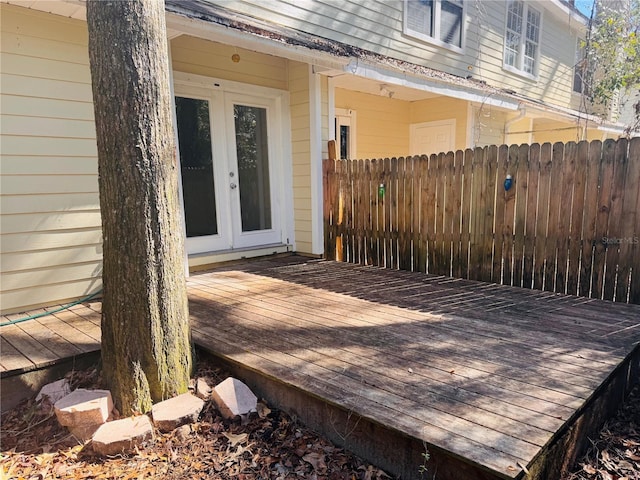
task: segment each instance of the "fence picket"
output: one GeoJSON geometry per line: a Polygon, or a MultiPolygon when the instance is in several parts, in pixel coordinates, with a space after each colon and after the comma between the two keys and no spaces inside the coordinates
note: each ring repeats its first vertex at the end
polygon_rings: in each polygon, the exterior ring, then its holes
{"type": "Polygon", "coordinates": [[[428,194],[429,190],[429,157],[426,155],[420,155],[420,162],[420,230],[418,256],[418,271],[427,273],[428,234],[428,220],[430,207],[428,194]]]}
{"type": "Polygon", "coordinates": [[[538,204],[537,197],[539,186],[540,162],[540,145],[536,143],[530,146],[528,156],[528,175],[526,197],[526,214],[526,221],[524,237],[523,266],[523,287],[528,288],[533,288],[534,266],[534,257],[536,245],[536,225],[538,217],[538,204]]]}
{"type": "Polygon", "coordinates": [[[429,158],[427,179],[426,202],[427,208],[425,221],[426,225],[427,247],[427,273],[434,273],[435,265],[435,229],[436,207],[436,194],[437,176],[438,172],[437,167],[437,155],[431,155],[429,158]]]}
{"type": "Polygon", "coordinates": [[[562,163],[564,151],[564,145],[561,143],[555,143],[552,147],[552,155],[550,179],[549,194],[549,207],[547,229],[547,237],[545,255],[545,280],[544,291],[555,291],[556,279],[556,263],[559,237],[558,236],[558,226],[561,217],[560,213],[562,188],[562,163]]]}
{"type": "Polygon", "coordinates": [[[569,243],[569,233],[571,217],[571,211],[572,197],[574,188],[575,148],[575,142],[570,142],[563,146],[563,152],[561,172],[560,190],[559,195],[557,233],[557,254],[555,288],[556,292],[566,293],[566,281],[569,243]]]}
{"type": "Polygon", "coordinates": [[[420,237],[420,210],[421,206],[420,191],[420,157],[414,156],[411,160],[412,169],[411,182],[411,202],[412,208],[410,221],[411,225],[410,252],[411,250],[411,271],[419,271],[419,259],[420,237]]]}
{"type": "Polygon", "coordinates": [[[587,162],[585,161],[588,157],[588,142],[582,141],[577,144],[572,152],[569,154],[570,160],[574,165],[574,170],[573,193],[571,207],[571,221],[569,227],[569,241],[568,258],[567,285],[566,287],[567,293],[575,295],[578,293],[580,269],[581,243],[582,229],[585,201],[585,190],[587,170],[587,162]]]}
{"type": "Polygon", "coordinates": [[[629,222],[629,227],[633,222],[633,233],[628,236],[629,240],[630,251],[628,251],[628,267],[631,272],[628,301],[631,303],[640,304],[640,177],[640,146],[640,137],[631,140],[629,146],[629,160],[633,173],[633,180],[628,187],[629,191],[636,191],[636,196],[635,209],[629,201],[629,210],[623,210],[624,219],[629,222]]]}
{"type": "Polygon", "coordinates": [[[484,158],[484,152],[482,148],[477,148],[474,150],[473,167],[472,194],[472,206],[470,250],[470,278],[476,280],[481,280],[483,256],[482,248],[484,241],[484,221],[483,223],[485,207],[484,196],[485,181],[484,158]]]}
{"type": "Polygon", "coordinates": [[[410,260],[411,262],[410,244],[411,224],[408,220],[411,218],[410,186],[408,189],[408,182],[410,181],[411,165],[409,157],[401,157],[398,160],[398,233],[398,268],[402,270],[411,270],[410,260]]]}
{"type": "Polygon", "coordinates": [[[516,194],[518,186],[518,157],[519,149],[517,145],[510,145],[508,155],[508,166],[507,170],[512,177],[513,185],[509,190],[505,190],[504,198],[505,198],[503,230],[503,278],[502,282],[507,285],[513,285],[513,258],[515,210],[516,194]]]}
{"type": "Polygon", "coordinates": [[[376,179],[374,187],[376,194],[376,223],[375,254],[376,261],[375,265],[380,267],[384,266],[384,247],[385,241],[384,234],[385,230],[384,215],[384,189],[380,190],[382,185],[385,185],[386,180],[384,170],[384,160],[376,160],[371,163],[375,166],[374,170],[376,174],[372,177],[376,179]]]}
{"type": "Polygon", "coordinates": [[[428,156],[361,160],[337,160],[331,157],[323,162],[323,214],[325,257],[340,260],[480,280],[617,301],[640,302],[640,139],[612,141],[501,146],[493,146],[428,156]],[[512,186],[508,190],[503,186],[507,175],[512,175],[512,186]]]}
{"type": "Polygon", "coordinates": [[[622,138],[617,141],[615,146],[614,169],[614,174],[611,195],[611,201],[606,246],[607,253],[606,258],[605,279],[604,290],[603,294],[605,299],[616,299],[616,282],[618,261],[619,259],[620,242],[623,236],[621,232],[622,226],[621,221],[625,190],[625,183],[627,176],[628,161],[627,154],[627,139],[622,138]]]}
{"type": "Polygon", "coordinates": [[[462,278],[470,278],[469,266],[470,244],[471,203],[472,168],[473,160],[473,150],[467,148],[464,153],[463,166],[462,192],[461,225],[461,253],[460,257],[461,265],[461,274],[462,278]]]}
{"type": "MultiPolygon", "coordinates": [[[[640,227],[640,161],[628,161],[624,198],[620,221],[620,251],[618,264],[619,268],[615,301],[626,302],[630,293],[630,286],[634,283],[632,278],[630,282],[630,275],[639,276],[640,272],[632,269],[634,251],[640,240],[640,235],[638,231],[640,227]]],[[[634,158],[633,150],[640,148],[640,137],[629,142],[628,159],[634,158]]]]}
{"type": "Polygon", "coordinates": [[[611,140],[606,140],[603,146],[600,168],[597,212],[596,217],[596,227],[595,231],[592,276],[592,297],[597,298],[603,298],[606,262],[606,246],[604,239],[608,237],[608,228],[609,214],[611,207],[611,193],[615,163],[615,142],[611,140]]]}
{"type": "Polygon", "coordinates": [[[461,224],[462,190],[463,186],[462,179],[462,165],[464,154],[462,151],[458,150],[454,155],[452,170],[451,195],[451,208],[452,212],[451,217],[452,252],[451,275],[459,278],[461,275],[461,224]]]}
{"type": "Polygon", "coordinates": [[[498,150],[497,166],[496,171],[497,176],[496,187],[496,194],[494,217],[495,215],[494,228],[494,251],[491,281],[498,283],[502,283],[504,237],[505,223],[505,217],[506,191],[504,185],[505,180],[509,174],[509,147],[506,145],[501,145],[498,150]]]}

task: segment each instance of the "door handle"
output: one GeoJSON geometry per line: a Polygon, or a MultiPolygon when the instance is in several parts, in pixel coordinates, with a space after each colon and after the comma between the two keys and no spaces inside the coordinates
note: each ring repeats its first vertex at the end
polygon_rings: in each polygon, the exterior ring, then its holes
{"type": "Polygon", "coordinates": [[[234,183],[231,183],[230,186],[231,189],[236,189],[237,187],[238,186],[234,183]]]}

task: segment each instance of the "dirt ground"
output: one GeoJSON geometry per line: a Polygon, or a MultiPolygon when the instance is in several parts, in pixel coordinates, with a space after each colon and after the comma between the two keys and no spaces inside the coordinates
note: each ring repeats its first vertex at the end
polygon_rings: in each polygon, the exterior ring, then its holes
{"type": "MultiPolygon", "coordinates": [[[[2,415],[0,434],[0,480],[89,479],[231,479],[235,480],[288,479],[367,480],[391,478],[382,471],[309,430],[281,411],[263,403],[259,404],[259,414],[254,415],[245,423],[223,419],[212,402],[207,402],[198,422],[165,435],[156,431],[154,439],[141,447],[133,454],[102,458],[94,453],[89,442],[81,443],[57,422],[50,404],[38,402],[31,398],[2,415]]],[[[587,454],[563,480],[640,480],[640,393],[637,387],[616,417],[607,423],[587,454]]],[[[71,372],[67,375],[73,388],[105,388],[96,366],[88,370],[71,372]]],[[[196,377],[210,377],[215,385],[229,376],[209,359],[197,363],[196,377]]],[[[431,478],[427,463],[421,472],[426,480],[431,478]]]]}

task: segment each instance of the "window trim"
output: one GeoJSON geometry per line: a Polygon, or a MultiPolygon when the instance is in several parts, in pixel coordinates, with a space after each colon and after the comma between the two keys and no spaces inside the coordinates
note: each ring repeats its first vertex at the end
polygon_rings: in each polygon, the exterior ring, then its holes
{"type": "Polygon", "coordinates": [[[408,0],[403,0],[403,33],[407,36],[435,46],[449,50],[456,53],[462,54],[465,52],[466,34],[466,1],[462,2],[461,37],[461,45],[459,46],[442,41],[438,37],[440,25],[441,0],[433,0],[435,5],[435,17],[437,21],[434,23],[436,31],[434,32],[436,36],[431,36],[424,33],[413,30],[408,27],[408,0]]]}
{"type": "Polygon", "coordinates": [[[540,73],[540,62],[542,45],[543,31],[544,9],[532,6],[531,3],[525,0],[508,0],[505,4],[504,29],[502,54],[503,62],[503,70],[507,71],[511,73],[529,80],[538,81],[540,73]],[[509,5],[518,1],[522,2],[523,6],[523,20],[522,29],[520,33],[520,50],[518,56],[518,63],[522,68],[510,65],[506,63],[506,55],[509,9],[509,5]],[[534,73],[530,74],[524,70],[524,52],[526,41],[526,36],[528,16],[528,12],[530,8],[538,12],[540,16],[538,41],[537,45],[534,68],[534,73]]]}

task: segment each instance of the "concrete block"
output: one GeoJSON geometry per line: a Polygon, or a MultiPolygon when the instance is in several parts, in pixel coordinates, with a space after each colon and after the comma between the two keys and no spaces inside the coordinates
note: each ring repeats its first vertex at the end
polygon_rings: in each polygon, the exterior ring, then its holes
{"type": "Polygon", "coordinates": [[[249,387],[239,380],[231,377],[230,377],[213,388],[212,397],[219,409],[222,415],[227,418],[233,418],[237,416],[245,416],[252,412],[257,412],[257,398],[249,388],[249,387]]]}
{"type": "Polygon", "coordinates": [[[185,393],[156,404],[152,408],[152,415],[155,426],[161,431],[168,432],[182,425],[196,422],[204,406],[204,401],[190,393],[185,393]]]}
{"type": "Polygon", "coordinates": [[[100,426],[93,436],[92,441],[92,446],[95,452],[102,455],[114,455],[124,453],[130,453],[135,447],[140,445],[144,442],[153,438],[153,427],[148,416],[142,415],[143,416],[130,417],[106,423],[100,426]]]}
{"type": "Polygon", "coordinates": [[[36,397],[36,401],[41,401],[41,400],[49,402],[52,405],[58,401],[71,393],[71,388],[68,380],[64,378],[47,384],[42,387],[40,391],[36,397]]]}
{"type": "Polygon", "coordinates": [[[99,425],[105,423],[109,417],[114,407],[111,394],[108,390],[95,390],[77,389],[70,394],[57,401],[54,406],[55,413],[60,424],[71,428],[86,427],[92,425],[99,425]]]}

